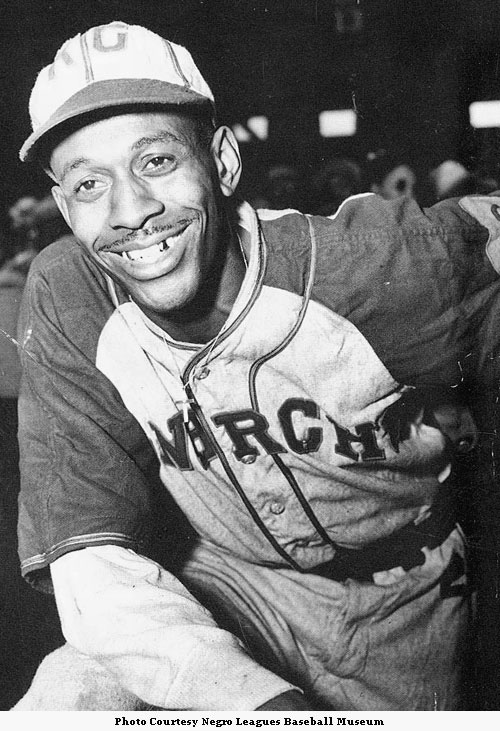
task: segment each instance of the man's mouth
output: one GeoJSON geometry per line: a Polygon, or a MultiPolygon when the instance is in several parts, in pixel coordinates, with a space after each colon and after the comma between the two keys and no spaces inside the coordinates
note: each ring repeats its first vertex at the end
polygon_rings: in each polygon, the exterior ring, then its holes
{"type": "Polygon", "coordinates": [[[134,261],[153,262],[164,252],[173,248],[181,237],[182,232],[176,235],[171,236],[157,243],[145,248],[121,252],[121,256],[125,259],[134,261]]]}

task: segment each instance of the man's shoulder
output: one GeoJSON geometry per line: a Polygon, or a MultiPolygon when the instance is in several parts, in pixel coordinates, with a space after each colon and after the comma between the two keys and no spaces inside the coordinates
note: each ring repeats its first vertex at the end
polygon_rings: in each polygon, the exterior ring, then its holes
{"type": "Polygon", "coordinates": [[[69,272],[70,268],[76,265],[80,268],[80,263],[83,258],[83,253],[81,248],[72,234],[67,234],[46,247],[37,255],[32,263],[30,271],[30,276],[51,276],[58,275],[62,276],[69,272]]]}
{"type": "Polygon", "coordinates": [[[410,228],[414,231],[419,228],[430,229],[432,223],[415,201],[408,199],[397,201],[387,201],[372,193],[365,193],[350,197],[343,202],[335,213],[329,216],[307,215],[293,209],[275,210],[260,209],[257,213],[265,237],[276,244],[287,248],[300,246],[300,242],[307,240],[313,235],[319,245],[328,244],[349,237],[352,242],[381,237],[391,232],[401,234],[403,230],[410,228]]]}
{"type": "Polygon", "coordinates": [[[257,212],[264,238],[272,258],[289,267],[302,269],[307,268],[312,248],[317,252],[317,257],[322,273],[356,268],[361,259],[365,266],[376,265],[379,258],[387,255],[387,250],[400,247],[407,236],[415,241],[428,235],[434,224],[413,201],[388,202],[373,194],[368,193],[353,196],[345,200],[334,215],[328,216],[306,215],[298,211],[289,209],[275,211],[262,209],[257,212]]]}
{"type": "Polygon", "coordinates": [[[486,253],[494,269],[500,272],[500,216],[495,216],[500,200],[493,196],[471,197],[447,200],[425,209],[412,199],[389,201],[370,193],[353,196],[345,200],[334,215],[328,217],[318,216],[306,216],[293,210],[258,212],[263,232],[271,250],[291,260],[308,250],[313,238],[322,267],[332,269],[356,266],[362,261],[365,269],[403,255],[408,262],[420,261],[424,249],[429,258],[447,259],[464,268],[483,268],[486,253]],[[490,240],[485,253],[488,236],[490,240]]]}
{"type": "Polygon", "coordinates": [[[34,328],[40,337],[48,338],[53,324],[73,342],[82,344],[84,350],[95,350],[97,339],[105,324],[114,311],[114,306],[110,297],[105,276],[87,258],[73,236],[68,235],[48,246],[37,255],[30,269],[24,295],[19,327],[21,332],[34,328]]]}
{"type": "Polygon", "coordinates": [[[54,300],[67,300],[75,304],[80,300],[99,299],[103,296],[108,299],[106,279],[102,272],[97,269],[88,258],[74,237],[68,234],[46,247],[37,255],[32,264],[29,272],[27,288],[31,293],[48,291],[54,300]]]}

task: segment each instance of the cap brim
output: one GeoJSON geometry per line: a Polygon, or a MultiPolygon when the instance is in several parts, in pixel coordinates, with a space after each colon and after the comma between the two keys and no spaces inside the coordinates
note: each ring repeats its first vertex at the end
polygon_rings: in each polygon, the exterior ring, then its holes
{"type": "Polygon", "coordinates": [[[36,150],[43,137],[63,123],[94,111],[120,106],[147,105],[207,107],[213,107],[213,101],[208,97],[202,95],[188,88],[161,80],[151,79],[114,79],[94,82],[77,92],[62,105],[57,110],[51,117],[27,138],[18,154],[23,162],[36,157],[36,150]]]}

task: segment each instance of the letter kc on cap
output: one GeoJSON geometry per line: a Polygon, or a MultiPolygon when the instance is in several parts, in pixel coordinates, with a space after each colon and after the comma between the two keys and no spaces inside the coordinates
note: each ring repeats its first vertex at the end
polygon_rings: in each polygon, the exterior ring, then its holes
{"type": "Polygon", "coordinates": [[[214,96],[197,68],[189,52],[182,46],[175,44],[140,26],[115,21],[105,25],[95,27],[66,41],[57,53],[53,62],[39,73],[31,94],[29,108],[33,131],[20,149],[20,158],[24,161],[35,157],[37,147],[44,136],[59,125],[78,116],[109,107],[137,104],[211,106],[214,112],[214,96]]]}

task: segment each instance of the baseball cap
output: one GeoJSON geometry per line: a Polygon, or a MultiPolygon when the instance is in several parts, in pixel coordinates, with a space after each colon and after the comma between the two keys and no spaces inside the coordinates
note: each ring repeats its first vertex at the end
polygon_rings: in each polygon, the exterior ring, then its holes
{"type": "Polygon", "coordinates": [[[22,161],[33,159],[42,139],[58,126],[81,115],[106,108],[139,104],[154,104],[199,107],[212,105],[212,112],[215,107],[213,94],[195,64],[190,53],[183,47],[167,40],[141,26],[114,21],[105,25],[95,27],[66,41],[58,51],[53,62],[39,73],[31,93],[29,107],[33,132],[24,143],[19,153],[22,161]]]}

